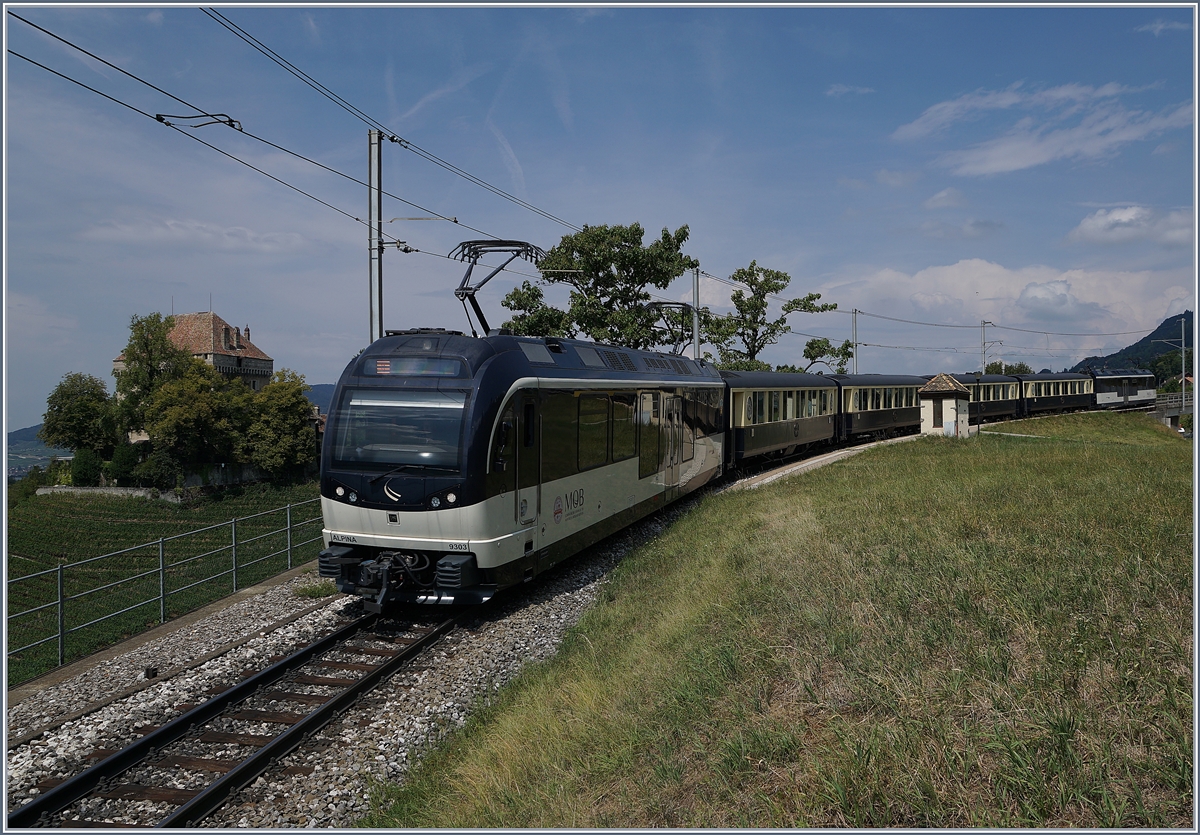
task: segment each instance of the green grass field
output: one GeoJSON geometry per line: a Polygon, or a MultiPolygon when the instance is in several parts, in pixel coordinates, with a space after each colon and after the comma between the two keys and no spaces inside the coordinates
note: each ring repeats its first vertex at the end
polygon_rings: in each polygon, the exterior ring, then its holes
{"type": "MultiPolygon", "coordinates": [[[[58,576],[54,573],[32,576],[62,564],[74,563],[121,551],[125,553],[63,570],[64,595],[70,599],[64,609],[64,627],[74,631],[65,638],[64,660],[72,661],[161,622],[160,591],[166,591],[166,618],[176,617],[234,591],[231,519],[237,518],[237,582],[240,589],[288,569],[286,525],[286,505],[310,501],[292,513],[293,545],[321,535],[316,483],[283,488],[260,485],[227,491],[190,505],[105,496],[52,495],[33,498],[10,510],[8,536],[8,616],[53,603],[51,607],[7,621],[9,651],[58,634],[58,576]],[[166,570],[160,573],[158,538],[167,539],[162,548],[166,570]],[[79,627],[112,613],[112,618],[86,628],[79,627]]],[[[58,665],[57,639],[9,657],[8,686],[17,684],[58,665]]],[[[312,560],[321,546],[311,544],[292,554],[293,565],[312,560]]]]}
{"type": "Polygon", "coordinates": [[[1098,414],[1009,423],[996,429],[1041,437],[928,438],[878,449],[766,487],[705,497],[664,533],[621,563],[598,605],[574,628],[558,657],[527,672],[411,776],[405,787],[378,786],[368,827],[1193,827],[1192,447],[1145,416],[1098,414]]]}

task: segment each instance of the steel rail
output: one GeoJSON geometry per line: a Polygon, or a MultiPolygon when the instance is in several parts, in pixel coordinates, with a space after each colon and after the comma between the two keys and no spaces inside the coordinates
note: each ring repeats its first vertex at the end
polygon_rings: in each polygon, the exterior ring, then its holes
{"type": "Polygon", "coordinates": [[[113,779],[146,759],[153,750],[159,749],[184,737],[194,728],[209,721],[230,707],[254,695],[262,686],[273,683],[295,669],[375,623],[379,618],[379,614],[370,614],[347,625],[201,704],[110,756],[9,813],[6,820],[6,828],[30,828],[44,822],[43,818],[60,811],[93,791],[104,781],[113,779]]]}
{"type": "Polygon", "coordinates": [[[192,828],[225,803],[230,796],[251,783],[278,760],[298,746],[310,735],[339,716],[362,694],[372,689],[453,627],[457,621],[451,617],[409,645],[396,656],[366,674],[353,685],[320,705],[299,722],[291,726],[233,769],[212,783],[199,794],[178,808],[157,824],[155,828],[192,828]]]}

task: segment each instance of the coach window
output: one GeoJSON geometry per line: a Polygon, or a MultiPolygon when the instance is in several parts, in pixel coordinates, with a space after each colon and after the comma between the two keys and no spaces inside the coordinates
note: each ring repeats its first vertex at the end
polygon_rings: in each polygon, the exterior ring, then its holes
{"type": "Polygon", "coordinates": [[[616,462],[632,458],[636,453],[636,417],[635,400],[633,395],[622,394],[612,396],[612,460],[616,462]]]}
{"type": "Polygon", "coordinates": [[[607,396],[583,395],[578,399],[578,465],[580,471],[603,465],[607,462],[608,439],[609,404],[607,396]]]}
{"type": "Polygon", "coordinates": [[[660,447],[660,396],[658,392],[642,392],[640,398],[638,420],[640,462],[639,469],[639,477],[644,478],[657,473],[660,467],[659,451],[660,447]]]}

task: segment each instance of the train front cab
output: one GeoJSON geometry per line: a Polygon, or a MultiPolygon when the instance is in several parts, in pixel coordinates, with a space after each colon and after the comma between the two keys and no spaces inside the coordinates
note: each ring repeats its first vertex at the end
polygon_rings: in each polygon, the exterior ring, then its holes
{"type": "Polygon", "coordinates": [[[364,597],[374,612],[388,603],[481,603],[499,590],[531,578],[561,560],[721,473],[723,456],[723,385],[714,371],[694,363],[667,378],[659,369],[664,360],[632,352],[613,367],[600,348],[564,340],[468,339],[460,335],[417,333],[381,339],[347,368],[336,392],[321,462],[325,549],[320,556],[320,574],[337,579],[339,590],[364,597]]]}
{"type": "Polygon", "coordinates": [[[1028,417],[1040,414],[1090,409],[1094,401],[1094,390],[1092,376],[1069,372],[1057,373],[1044,373],[1015,376],[1020,382],[1020,393],[1021,401],[1018,407],[1018,417],[1028,417]]]}
{"type": "Polygon", "coordinates": [[[838,441],[849,441],[871,437],[882,438],[920,431],[921,415],[919,389],[928,382],[925,378],[905,375],[884,375],[860,374],[856,375],[830,375],[830,379],[837,381],[840,388],[841,423],[838,429],[838,441]]]}
{"type": "Polygon", "coordinates": [[[728,386],[730,438],[729,465],[736,467],[749,460],[768,455],[787,456],[814,444],[831,442],[836,436],[837,388],[833,382],[818,375],[765,372],[721,372],[728,386]]]}

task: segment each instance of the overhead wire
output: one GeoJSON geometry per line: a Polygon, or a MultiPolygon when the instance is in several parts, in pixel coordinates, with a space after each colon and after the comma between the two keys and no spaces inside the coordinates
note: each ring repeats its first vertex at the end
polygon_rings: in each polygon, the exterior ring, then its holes
{"type": "MultiPolygon", "coordinates": [[[[177,102],[196,111],[200,114],[214,119],[214,123],[224,124],[237,130],[240,134],[362,186],[370,187],[368,183],[245,130],[241,124],[224,114],[213,114],[173,94],[76,44],[10,11],[13,17],[70,47],[177,102]],[[217,116],[226,116],[222,120],[217,116]]],[[[448,217],[428,208],[382,189],[381,193],[404,204],[492,239],[497,236],[462,222],[455,217],[448,217]]],[[[194,118],[167,116],[157,114],[153,117],[165,124],[169,118],[194,118]]]]}
{"type": "Polygon", "coordinates": [[[201,11],[275,63],[336,104],[369,126],[382,132],[391,141],[444,169],[490,192],[546,219],[578,232],[583,228],[503,190],[407,140],[345,99],[287,60],[216,10],[209,8],[201,11]]]}

